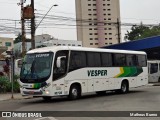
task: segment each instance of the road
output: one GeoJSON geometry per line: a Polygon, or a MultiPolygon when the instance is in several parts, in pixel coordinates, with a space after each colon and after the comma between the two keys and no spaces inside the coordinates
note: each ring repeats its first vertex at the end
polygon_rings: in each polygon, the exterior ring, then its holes
{"type": "MultiPolygon", "coordinates": [[[[0,101],[0,110],[3,111],[160,111],[160,86],[145,86],[137,88],[131,89],[129,93],[127,94],[115,94],[114,92],[110,92],[105,95],[101,96],[99,96],[94,93],[93,93],[89,95],[84,95],[81,99],[73,101],[70,101],[66,98],[54,98],[50,101],[46,102],[47,101],[42,100],[42,98],[27,99],[18,100],[14,100],[0,101]]],[[[131,117],[115,117],[117,118],[109,117],[81,117],[83,118],[77,117],[58,117],[52,118],[54,117],[51,117],[47,118],[34,118],[35,119],[38,120],[84,120],[82,119],[89,120],[140,120],[159,120],[160,118],[155,117],[149,118],[137,117],[139,118],[131,117]]],[[[21,120],[22,118],[21,118],[9,118],[5,120],[21,120]]],[[[31,118],[24,118],[22,119],[25,120],[34,120],[31,118]]],[[[6,119],[2,118],[4,119],[0,118],[0,119],[4,120],[6,119]]],[[[88,114],[92,114],[90,113],[88,112],[88,114]]]]}

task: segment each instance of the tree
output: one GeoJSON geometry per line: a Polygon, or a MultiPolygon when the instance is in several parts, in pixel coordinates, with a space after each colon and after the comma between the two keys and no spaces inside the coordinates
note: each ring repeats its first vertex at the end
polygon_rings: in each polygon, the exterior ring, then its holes
{"type": "MultiPolygon", "coordinates": [[[[22,42],[22,35],[20,34],[19,33],[16,39],[15,37],[14,44],[21,42],[22,42]]],[[[25,42],[31,42],[31,39],[26,39],[25,42]]]]}
{"type": "Polygon", "coordinates": [[[127,31],[127,33],[125,35],[124,39],[127,40],[131,40],[131,41],[145,38],[155,36],[160,35],[160,26],[149,26],[151,27],[147,26],[146,26],[141,23],[141,25],[139,26],[133,25],[131,29],[131,31],[127,31]]]}

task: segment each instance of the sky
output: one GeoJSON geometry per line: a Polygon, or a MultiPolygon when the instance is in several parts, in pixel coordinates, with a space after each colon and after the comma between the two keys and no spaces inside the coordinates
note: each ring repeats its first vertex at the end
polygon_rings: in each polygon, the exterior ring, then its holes
{"type": "MultiPolygon", "coordinates": [[[[36,30],[36,35],[45,34],[49,34],[56,38],[66,40],[77,40],[76,30],[75,23],[75,0],[35,0],[35,5],[36,23],[38,24],[42,19],[47,12],[50,11],[49,12],[42,22],[38,28],[36,30]],[[55,7],[54,7],[49,11],[49,9],[55,4],[59,5],[55,7]]],[[[121,22],[124,23],[138,23],[142,22],[145,24],[159,24],[160,22],[160,14],[158,13],[160,10],[160,0],[120,0],[120,4],[121,22]]],[[[20,31],[20,21],[11,21],[14,20],[20,20],[20,6],[16,3],[20,3],[20,0],[0,0],[0,37],[11,37],[15,38],[18,33],[17,31],[20,31]],[[14,30],[16,31],[11,33],[7,31],[9,29],[16,29],[14,30]],[[7,29],[4,33],[3,29],[7,29]]],[[[131,28],[123,25],[121,28],[122,35],[122,39],[126,31],[131,28]]],[[[30,0],[26,0],[25,6],[29,4],[30,4],[30,0]]],[[[30,26],[28,22],[26,22],[26,29],[29,29],[29,25],[30,26]]],[[[30,34],[27,33],[27,37],[30,37],[30,34]]]]}

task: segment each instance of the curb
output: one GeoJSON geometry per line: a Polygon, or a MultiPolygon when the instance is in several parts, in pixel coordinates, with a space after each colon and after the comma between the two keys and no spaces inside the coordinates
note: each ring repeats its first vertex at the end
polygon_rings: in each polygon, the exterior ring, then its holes
{"type": "Polygon", "coordinates": [[[0,99],[0,101],[15,100],[19,100],[26,99],[32,99],[33,97],[32,96],[22,97],[14,97],[14,96],[13,94],[13,98],[9,97],[8,98],[0,99]]]}

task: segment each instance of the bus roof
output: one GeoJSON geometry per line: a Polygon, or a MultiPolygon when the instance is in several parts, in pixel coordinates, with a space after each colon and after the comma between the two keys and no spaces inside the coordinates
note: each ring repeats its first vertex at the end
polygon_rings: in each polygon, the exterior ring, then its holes
{"type": "Polygon", "coordinates": [[[34,53],[49,52],[55,52],[61,50],[71,50],[80,51],[84,51],[99,52],[104,52],[115,53],[119,53],[134,54],[146,54],[146,53],[142,51],[138,51],[124,50],[109,49],[98,48],[94,48],[80,47],[66,46],[52,46],[50,47],[46,47],[34,49],[27,52],[27,54],[34,53]]]}

